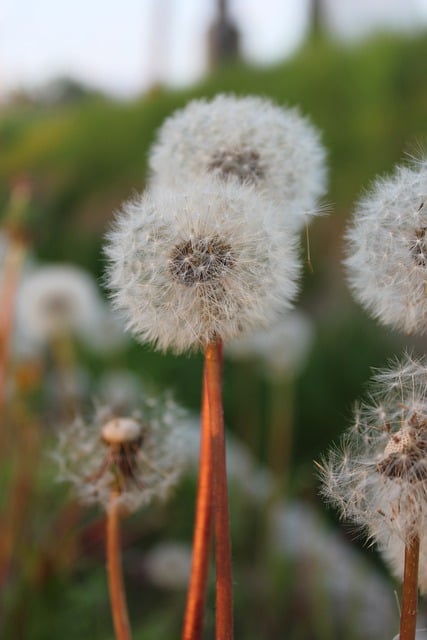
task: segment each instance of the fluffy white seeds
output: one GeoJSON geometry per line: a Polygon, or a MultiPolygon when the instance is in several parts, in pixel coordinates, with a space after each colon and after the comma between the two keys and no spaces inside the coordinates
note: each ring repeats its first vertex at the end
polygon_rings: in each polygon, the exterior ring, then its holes
{"type": "Polygon", "coordinates": [[[128,327],[140,341],[152,342],[162,349],[170,348],[177,352],[204,346],[217,337],[227,340],[257,327],[268,325],[285,309],[289,307],[296,292],[299,267],[294,234],[277,223],[274,206],[266,202],[252,188],[232,182],[223,183],[211,179],[194,181],[185,192],[159,187],[126,204],[117,219],[106,249],[110,262],[108,281],[116,308],[124,314],[128,327]]]}
{"type": "Polygon", "coordinates": [[[251,184],[281,205],[280,212],[287,222],[299,228],[318,212],[318,198],[326,192],[326,174],[325,151],[321,143],[319,134],[315,127],[295,109],[282,108],[263,98],[249,96],[219,95],[210,101],[201,99],[193,101],[167,119],[159,131],[157,141],[152,148],[149,161],[153,180],[174,184],[192,180],[197,176],[207,174],[216,176],[225,181],[233,179],[241,183],[251,184]]]}
{"type": "Polygon", "coordinates": [[[370,404],[364,405],[357,411],[354,424],[343,439],[341,448],[332,451],[322,465],[323,494],[341,510],[343,516],[366,528],[370,537],[384,547],[384,541],[394,536],[405,543],[415,535],[420,535],[427,525],[427,361],[418,361],[406,355],[401,364],[379,374],[375,378],[376,387],[370,404]]]}
{"type": "Polygon", "coordinates": [[[260,362],[266,374],[273,379],[279,376],[291,376],[297,374],[304,364],[314,339],[314,330],[313,325],[308,316],[300,311],[294,310],[286,314],[283,318],[268,329],[260,330],[231,342],[228,346],[227,352],[233,359],[255,359],[260,362]]]}
{"type": "Polygon", "coordinates": [[[382,323],[409,333],[426,333],[427,326],[427,159],[412,167],[398,166],[392,177],[375,181],[372,189],[359,203],[356,209],[353,222],[347,233],[348,242],[346,263],[349,281],[356,298],[382,323]]]}
{"type": "Polygon", "coordinates": [[[112,490],[119,491],[118,501],[126,511],[131,512],[155,499],[165,498],[178,479],[187,461],[185,449],[186,415],[169,397],[146,398],[140,414],[127,417],[119,417],[112,415],[109,409],[98,410],[92,422],[87,424],[79,418],[60,432],[58,446],[53,455],[59,466],[59,480],[71,482],[79,499],[86,504],[101,503],[106,509],[111,503],[112,490]]]}
{"type": "Polygon", "coordinates": [[[39,267],[26,275],[20,285],[17,296],[17,322],[19,330],[24,339],[36,342],[42,342],[70,332],[83,334],[93,330],[99,317],[100,305],[100,299],[97,287],[91,275],[75,266],[62,264],[39,267]]]}

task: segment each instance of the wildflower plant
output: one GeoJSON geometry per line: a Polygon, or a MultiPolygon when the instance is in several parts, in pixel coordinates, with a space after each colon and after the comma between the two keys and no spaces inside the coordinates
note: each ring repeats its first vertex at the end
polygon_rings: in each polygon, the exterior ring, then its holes
{"type": "Polygon", "coordinates": [[[426,286],[427,264],[427,161],[425,157],[411,166],[398,166],[390,177],[378,179],[356,206],[353,221],[347,232],[346,264],[350,286],[357,300],[383,324],[410,333],[425,333],[427,329],[427,307],[426,286]]]}
{"type": "Polygon", "coordinates": [[[297,246],[297,231],[315,208],[315,202],[325,187],[324,152],[314,128],[295,111],[284,111],[262,99],[219,96],[210,102],[195,101],[166,121],[150,154],[151,181],[147,192],[124,205],[108,237],[106,253],[109,260],[108,283],[116,307],[137,339],[179,353],[202,348],[205,355],[199,473],[193,545],[193,558],[183,632],[184,640],[200,640],[202,636],[211,531],[215,532],[216,590],[216,639],[227,640],[233,639],[231,550],[221,386],[223,343],[257,329],[269,326],[291,307],[297,291],[300,267],[297,246]]]}
{"type": "Polygon", "coordinates": [[[323,495],[340,510],[343,517],[350,519],[365,529],[370,540],[377,543],[387,556],[393,557],[394,567],[403,570],[402,577],[404,582],[401,627],[401,638],[411,638],[415,628],[416,602],[418,583],[418,568],[420,541],[424,541],[427,519],[427,361],[415,359],[407,354],[402,361],[376,375],[370,401],[359,406],[356,411],[353,426],[343,437],[340,447],[332,450],[320,465],[323,487],[323,495]],[[396,542],[402,553],[400,561],[396,561],[396,542]]]}
{"type": "Polygon", "coordinates": [[[90,504],[98,501],[107,511],[107,565],[111,607],[115,632],[117,640],[130,640],[131,636],[126,603],[121,563],[120,540],[120,520],[123,515],[132,512],[156,498],[165,498],[170,488],[177,482],[185,460],[184,452],[180,445],[180,429],[184,428],[182,410],[170,399],[158,400],[147,397],[143,413],[122,417],[112,414],[106,407],[97,411],[94,421],[87,426],[80,418],[60,433],[58,446],[54,456],[59,464],[59,479],[71,482],[82,502],[90,504]]]}

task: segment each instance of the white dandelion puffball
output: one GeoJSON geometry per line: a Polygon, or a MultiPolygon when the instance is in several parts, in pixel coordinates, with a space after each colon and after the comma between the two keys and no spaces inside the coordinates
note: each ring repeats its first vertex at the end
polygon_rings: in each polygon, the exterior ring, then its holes
{"type": "Polygon", "coordinates": [[[266,374],[274,379],[278,376],[291,375],[297,374],[303,366],[314,340],[314,327],[309,317],[301,311],[292,310],[279,321],[267,329],[260,330],[230,342],[227,348],[227,353],[235,360],[253,358],[260,361],[266,374]]]}
{"type": "Polygon", "coordinates": [[[92,331],[99,317],[100,299],[96,283],[90,274],[75,266],[64,264],[52,264],[37,268],[25,275],[18,290],[17,297],[17,324],[22,336],[35,342],[42,342],[71,332],[77,334],[92,331]]]}
{"type": "Polygon", "coordinates": [[[342,516],[365,528],[370,538],[384,547],[384,540],[396,535],[405,544],[415,535],[419,536],[427,525],[427,362],[405,355],[402,362],[376,375],[370,402],[357,408],[353,426],[344,436],[340,447],[332,450],[322,464],[323,495],[341,511],[342,516]]]}
{"type": "Polygon", "coordinates": [[[92,421],[87,423],[80,418],[60,431],[57,447],[53,455],[58,467],[58,480],[71,483],[79,499],[86,504],[99,503],[107,509],[111,503],[112,490],[119,490],[117,500],[127,511],[131,512],[155,499],[164,499],[178,480],[188,460],[185,445],[187,414],[167,395],[157,398],[147,397],[142,402],[140,411],[129,416],[117,416],[107,407],[98,409],[92,421]]]}
{"type": "Polygon", "coordinates": [[[232,178],[241,183],[251,184],[281,205],[281,213],[288,223],[299,228],[318,212],[318,199],[325,194],[327,177],[326,154],[317,131],[313,125],[294,108],[282,108],[267,99],[253,96],[242,97],[220,94],[210,101],[203,99],[195,100],[168,118],[161,127],[149,157],[152,179],[173,184],[191,181],[198,176],[207,174],[216,176],[226,181],[232,178]]]}
{"type": "Polygon", "coordinates": [[[221,183],[210,180],[197,180],[185,191],[161,188],[154,188],[136,199],[125,204],[109,237],[106,252],[110,262],[108,282],[116,309],[122,311],[127,321],[127,326],[141,342],[151,342],[161,349],[171,348],[178,353],[193,348],[202,348],[217,337],[227,340],[259,326],[267,325],[289,306],[296,293],[299,268],[295,234],[276,222],[273,205],[264,201],[252,188],[232,183],[221,183]]]}
{"type": "Polygon", "coordinates": [[[187,588],[190,575],[192,551],[190,545],[172,540],[159,543],[155,546],[144,556],[143,567],[150,581],[157,587],[167,589],[178,590],[187,588]]]}
{"type": "Polygon", "coordinates": [[[356,208],[353,221],[347,233],[348,246],[346,264],[349,282],[356,298],[376,318],[384,324],[408,333],[426,333],[427,327],[427,159],[411,167],[403,166],[397,167],[392,177],[375,181],[371,191],[361,200],[356,208]]]}

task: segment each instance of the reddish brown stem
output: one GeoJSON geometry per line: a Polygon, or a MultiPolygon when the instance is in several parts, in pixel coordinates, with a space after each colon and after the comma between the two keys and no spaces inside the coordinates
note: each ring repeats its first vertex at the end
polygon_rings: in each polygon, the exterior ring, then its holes
{"type": "Polygon", "coordinates": [[[230,524],[229,519],[224,427],[221,389],[222,365],[222,343],[218,341],[207,344],[205,355],[205,377],[209,407],[211,427],[213,470],[213,494],[215,545],[216,589],[216,640],[233,640],[233,604],[230,524]]]}
{"type": "Polygon", "coordinates": [[[204,374],[203,383],[202,414],[199,469],[194,530],[193,539],[193,550],[192,563],[182,635],[183,640],[201,640],[203,632],[203,623],[208,575],[210,550],[212,517],[212,467],[210,421],[209,408],[206,383],[204,374]]]}
{"type": "Polygon", "coordinates": [[[1,296],[0,319],[0,409],[3,409],[5,397],[6,387],[7,368],[9,363],[9,358],[11,338],[12,333],[16,292],[19,281],[23,259],[25,255],[25,248],[23,244],[11,241],[11,245],[7,254],[5,263],[1,296]]]}
{"type": "Polygon", "coordinates": [[[131,640],[131,635],[128,617],[122,570],[120,539],[120,507],[117,500],[117,492],[113,491],[107,513],[107,569],[111,608],[116,640],[131,640]]]}
{"type": "Polygon", "coordinates": [[[415,640],[418,599],[418,575],[419,557],[420,541],[418,536],[414,536],[405,546],[404,576],[402,594],[402,607],[400,625],[400,640],[415,640]]]}

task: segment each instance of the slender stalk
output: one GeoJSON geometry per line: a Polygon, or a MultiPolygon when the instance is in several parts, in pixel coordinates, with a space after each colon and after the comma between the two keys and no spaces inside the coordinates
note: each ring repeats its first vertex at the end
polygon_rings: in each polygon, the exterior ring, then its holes
{"type": "Polygon", "coordinates": [[[414,640],[416,631],[417,608],[418,602],[418,573],[419,559],[420,541],[419,536],[415,536],[405,545],[404,576],[402,594],[402,607],[400,625],[400,640],[414,640]]]}
{"type": "Polygon", "coordinates": [[[209,404],[207,394],[206,377],[204,373],[203,380],[202,413],[199,467],[195,519],[193,539],[193,548],[192,563],[182,635],[183,640],[201,640],[203,632],[203,623],[207,586],[209,563],[212,521],[212,463],[209,404]]]}
{"type": "Polygon", "coordinates": [[[233,640],[233,604],[232,581],[231,546],[225,451],[225,443],[221,386],[222,362],[222,342],[218,341],[209,343],[205,352],[205,377],[209,407],[211,427],[213,470],[213,495],[215,544],[216,586],[216,640],[233,640]]]}
{"type": "Polygon", "coordinates": [[[282,376],[278,378],[270,381],[270,391],[271,403],[270,426],[268,444],[268,459],[270,467],[273,471],[279,481],[279,486],[281,493],[286,487],[286,482],[289,476],[289,469],[291,456],[293,429],[292,383],[289,377],[282,376]]]}
{"type": "Polygon", "coordinates": [[[109,507],[107,513],[107,565],[108,581],[112,614],[116,640],[131,640],[131,635],[128,617],[121,561],[120,536],[120,508],[117,500],[118,492],[113,490],[111,496],[109,507]]]}
{"type": "Polygon", "coordinates": [[[22,266],[26,251],[25,245],[17,241],[11,241],[11,245],[7,253],[6,258],[1,293],[0,322],[0,410],[4,406],[9,358],[15,306],[15,298],[22,266]]]}

